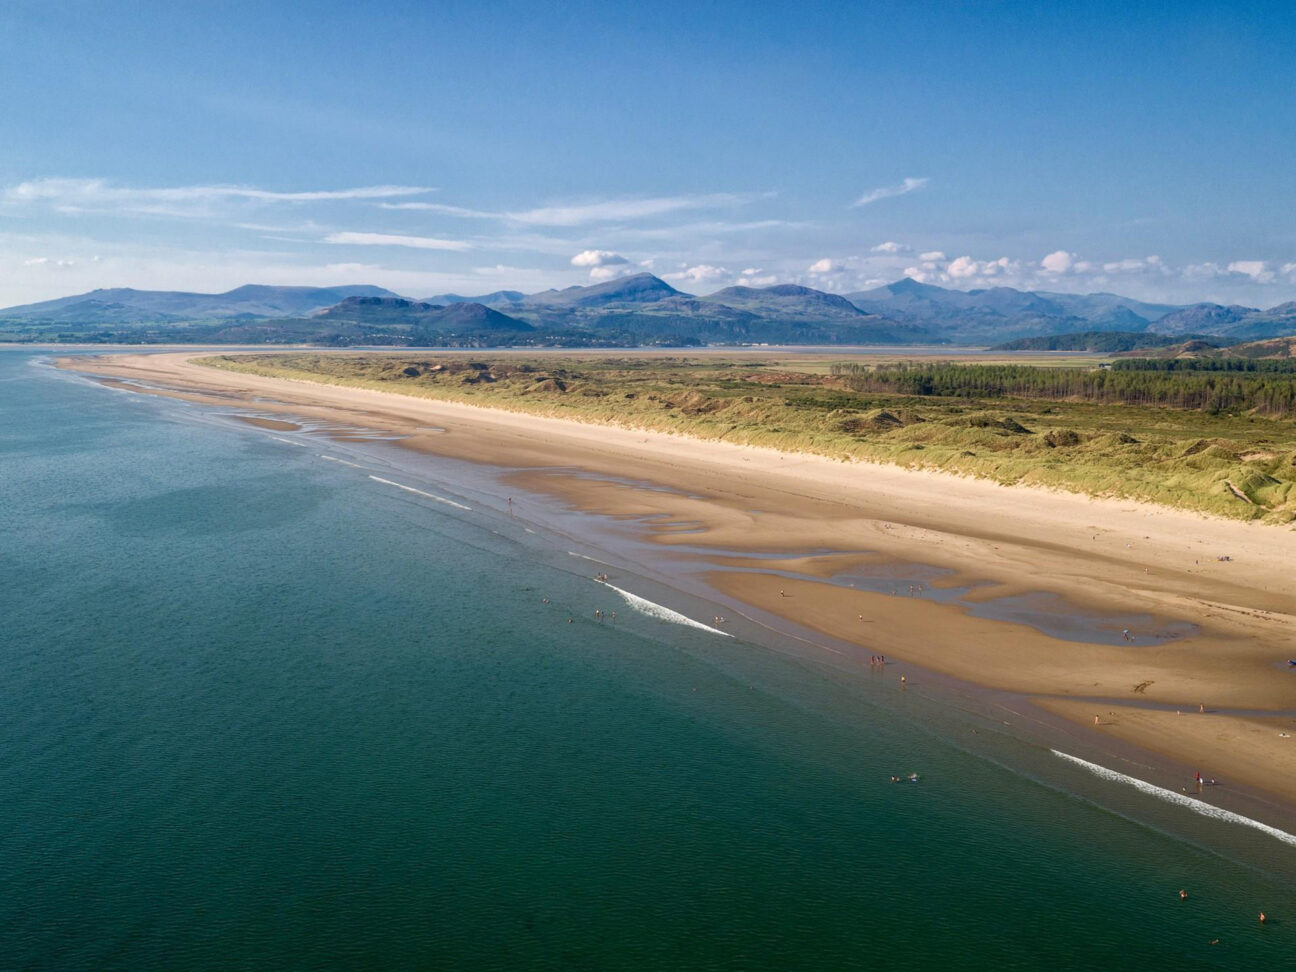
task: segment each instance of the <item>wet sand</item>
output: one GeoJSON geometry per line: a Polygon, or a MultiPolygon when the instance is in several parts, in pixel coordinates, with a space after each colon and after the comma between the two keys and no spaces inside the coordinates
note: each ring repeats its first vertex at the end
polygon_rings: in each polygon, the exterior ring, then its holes
{"type": "Polygon", "coordinates": [[[1296,712],[1296,673],[1284,669],[1296,651],[1296,533],[1291,528],[1240,523],[1126,501],[1105,500],[924,472],[520,414],[377,391],[232,373],[192,363],[192,352],[62,359],[63,366],[153,387],[154,392],[227,406],[241,400],[257,411],[400,434],[408,448],[507,468],[517,488],[547,494],[574,510],[612,516],[665,551],[709,566],[707,582],[728,597],[825,635],[851,663],[867,667],[871,654],[886,654],[893,672],[906,664],[1027,697],[1073,722],[1078,738],[1119,738],[1188,767],[1207,759],[1228,768],[1230,782],[1264,791],[1296,812],[1295,774],[1273,770],[1292,754],[1291,741],[1274,732],[1182,730],[1174,707],[1267,710],[1277,719],[1296,712]],[[1041,593],[1075,614],[1068,637],[995,616],[995,605],[1041,593]],[[896,590],[850,588],[852,570],[893,569],[896,590]],[[1092,640],[1084,640],[1083,626],[1098,617],[1147,618],[1130,623],[1130,641],[1095,624],[1092,640]],[[1126,709],[1118,730],[1092,724],[1093,712],[1126,709]],[[962,603],[934,595],[952,587],[968,588],[962,603]],[[976,618],[967,601],[988,609],[976,618]]]}
{"type": "MultiPolygon", "coordinates": [[[[1208,709],[1204,714],[1196,706],[1180,710],[1157,710],[1054,699],[1036,699],[1034,704],[1092,730],[1167,755],[1225,789],[1239,783],[1255,785],[1255,781],[1266,780],[1265,790],[1296,806],[1296,717],[1255,717],[1226,714],[1208,709]]],[[[1217,797],[1220,791],[1208,784],[1202,790],[1204,797],[1217,797]]],[[[1183,787],[1194,793],[1196,781],[1190,776],[1183,781],[1183,787]]]]}

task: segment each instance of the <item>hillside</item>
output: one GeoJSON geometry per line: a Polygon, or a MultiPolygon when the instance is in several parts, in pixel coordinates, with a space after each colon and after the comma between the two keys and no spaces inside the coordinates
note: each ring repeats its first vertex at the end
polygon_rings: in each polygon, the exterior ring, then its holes
{"type": "Polygon", "coordinates": [[[588,286],[575,286],[560,290],[550,290],[526,296],[519,303],[518,310],[533,310],[593,308],[616,304],[640,303],[650,303],[683,294],[651,273],[642,273],[588,286]]]}
{"type": "Polygon", "coordinates": [[[1008,340],[1079,332],[1110,331],[1142,332],[1152,323],[1177,308],[1167,305],[1150,304],[1108,293],[1083,295],[1020,291],[1009,287],[958,291],[906,279],[874,289],[845,295],[859,309],[926,329],[942,339],[955,343],[998,343],[1008,340]]]}
{"type": "Polygon", "coordinates": [[[0,310],[1,320],[79,324],[107,324],[176,323],[234,318],[300,317],[334,305],[350,297],[397,297],[383,288],[365,285],[324,288],[246,285],[224,293],[210,294],[173,291],[143,291],[126,288],[102,289],[83,294],[0,310]]]}
{"type": "Polygon", "coordinates": [[[315,315],[314,320],[321,322],[343,322],[373,327],[392,327],[409,328],[418,333],[448,333],[489,332],[523,333],[534,331],[533,325],[474,302],[464,302],[440,305],[389,297],[350,297],[335,306],[315,315]]]}
{"type": "Polygon", "coordinates": [[[522,292],[513,290],[501,290],[478,296],[463,296],[451,293],[422,298],[421,302],[431,304],[476,303],[487,305],[503,305],[522,301],[526,297],[522,292]]]}
{"type": "Polygon", "coordinates": [[[502,289],[473,298],[452,294],[418,302],[366,284],[329,288],[248,285],[221,294],[111,289],[0,310],[0,339],[145,343],[234,340],[341,343],[419,340],[469,333],[507,344],[510,335],[533,335],[526,342],[573,346],[741,344],[922,344],[989,345],[1004,349],[1122,351],[1170,346],[1191,338],[1224,345],[1296,334],[1296,301],[1265,310],[1205,303],[1181,306],[1148,303],[1110,293],[1082,294],[1021,291],[1006,286],[960,292],[908,279],[844,296],[790,283],[766,287],[732,286],[701,297],[687,294],[648,272],[593,284],[528,294],[502,289]]]}
{"type": "Polygon", "coordinates": [[[508,307],[508,312],[550,332],[563,332],[569,339],[577,335],[611,344],[778,344],[913,343],[930,339],[925,331],[861,311],[842,297],[791,284],[766,288],[735,287],[701,298],[682,293],[652,274],[643,273],[591,286],[576,287],[533,294],[508,307]]]}
{"type": "MultiPolygon", "coordinates": [[[[1010,351],[1084,351],[1108,353],[1116,353],[1144,349],[1160,349],[1183,344],[1180,337],[1143,332],[1109,331],[1086,331],[1082,332],[1016,339],[997,345],[991,350],[1010,351]]],[[[1205,348],[1219,347],[1219,342],[1197,340],[1195,344],[1205,348]]]]}
{"type": "Polygon", "coordinates": [[[869,319],[875,320],[881,315],[870,315],[843,297],[796,285],[778,285],[764,288],[737,286],[724,289],[698,299],[709,304],[717,304],[748,312],[756,316],[787,321],[810,322],[820,323],[829,320],[836,320],[854,324],[869,319]]]}
{"type": "Polygon", "coordinates": [[[1198,340],[1181,341],[1156,349],[1130,353],[1119,357],[1128,357],[1163,360],[1182,359],[1199,359],[1207,361],[1271,360],[1290,359],[1296,356],[1296,336],[1289,336],[1223,346],[1198,340]]]}

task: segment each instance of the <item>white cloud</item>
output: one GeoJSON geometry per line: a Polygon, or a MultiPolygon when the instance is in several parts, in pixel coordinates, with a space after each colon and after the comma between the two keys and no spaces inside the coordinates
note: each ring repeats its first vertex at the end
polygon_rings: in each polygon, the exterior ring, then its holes
{"type": "Polygon", "coordinates": [[[886,241],[872,248],[873,253],[898,254],[908,252],[912,249],[908,246],[894,241],[886,241]]]}
{"type": "Polygon", "coordinates": [[[980,272],[978,263],[969,256],[961,256],[952,261],[947,268],[948,273],[953,279],[958,279],[975,276],[980,272]]]}
{"type": "Polygon", "coordinates": [[[814,275],[828,275],[840,273],[847,269],[845,263],[841,261],[828,258],[824,258],[815,262],[808,268],[807,272],[814,275]]]}
{"type": "Polygon", "coordinates": [[[613,265],[615,266],[598,266],[591,268],[589,276],[592,282],[602,282],[624,276],[632,272],[629,267],[625,266],[613,265]]]}
{"type": "Polygon", "coordinates": [[[324,241],[331,244],[375,246],[395,246],[411,248],[450,251],[461,251],[473,248],[473,244],[463,241],[430,237],[360,232],[336,232],[325,237],[324,241]]]}
{"type": "Polygon", "coordinates": [[[1039,262],[1045,272],[1053,274],[1062,274],[1071,270],[1074,262],[1074,255],[1063,250],[1057,250],[1047,255],[1039,262]]]}
{"type": "Polygon", "coordinates": [[[711,283],[727,279],[731,276],[730,271],[723,267],[705,264],[690,266],[678,272],[665,275],[665,279],[676,280],[691,283],[711,283]]]}
{"type": "Polygon", "coordinates": [[[1242,274],[1257,282],[1266,283],[1272,281],[1276,275],[1270,270],[1267,261],[1247,260],[1229,262],[1228,272],[1242,274]]]}
{"type": "Polygon", "coordinates": [[[927,262],[942,262],[947,259],[946,254],[942,251],[935,250],[922,253],[918,257],[920,261],[927,262]]]}
{"type": "Polygon", "coordinates": [[[763,287],[772,285],[778,282],[778,276],[774,274],[766,274],[759,268],[747,268],[742,271],[737,283],[744,286],[755,287],[763,287]]]}
{"type": "MultiPolygon", "coordinates": [[[[65,269],[77,266],[78,261],[71,259],[60,258],[52,259],[48,257],[42,256],[25,259],[22,262],[23,266],[32,268],[41,267],[60,269],[65,269]]],[[[96,257],[92,257],[92,261],[99,259],[96,257]]]]}
{"type": "Polygon", "coordinates": [[[995,260],[979,261],[965,255],[950,262],[945,271],[950,280],[969,280],[973,278],[997,278],[1007,275],[1017,275],[1021,268],[1019,263],[1007,257],[1001,257],[995,260]]]}
{"type": "Polygon", "coordinates": [[[629,262],[625,257],[613,252],[605,250],[592,249],[580,252],[571,258],[571,265],[578,267],[593,267],[593,268],[623,265],[629,262]]]}
{"type": "Polygon", "coordinates": [[[851,204],[849,208],[854,208],[868,205],[883,199],[904,195],[923,188],[930,182],[928,178],[919,178],[907,177],[898,185],[879,187],[866,192],[851,204]]]}
{"type": "Polygon", "coordinates": [[[1143,258],[1128,258],[1117,261],[1102,263],[1102,269],[1105,273],[1114,274],[1136,274],[1151,271],[1159,271],[1164,269],[1160,256],[1153,255],[1143,258]]]}

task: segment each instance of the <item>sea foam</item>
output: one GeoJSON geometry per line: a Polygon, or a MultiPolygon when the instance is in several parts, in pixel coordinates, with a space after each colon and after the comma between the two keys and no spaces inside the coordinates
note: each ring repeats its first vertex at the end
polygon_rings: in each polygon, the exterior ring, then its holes
{"type": "Polygon", "coordinates": [[[409,486],[375,476],[371,475],[368,478],[379,483],[392,486],[462,510],[471,511],[471,507],[467,506],[446,498],[409,486]]]}
{"type": "Polygon", "coordinates": [[[1185,807],[1204,817],[1237,824],[1261,831],[1289,845],[1296,846],[1296,836],[1243,815],[1208,804],[1181,793],[1151,784],[1141,780],[1056,750],[1050,750],[1055,756],[1084,768],[1094,775],[1104,779],[1129,785],[1142,792],[1165,802],[1185,807]]]}
{"type": "Polygon", "coordinates": [[[729,633],[694,620],[684,615],[603,581],[605,586],[616,592],[635,610],[647,616],[665,622],[680,624],[703,630],[726,637],[734,637],[729,633]]]}

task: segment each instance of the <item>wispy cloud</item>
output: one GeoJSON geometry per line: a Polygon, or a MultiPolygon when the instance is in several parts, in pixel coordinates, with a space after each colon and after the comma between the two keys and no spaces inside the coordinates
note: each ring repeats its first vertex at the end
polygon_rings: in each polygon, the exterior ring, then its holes
{"type": "Polygon", "coordinates": [[[5,188],[0,193],[0,202],[9,207],[44,206],[63,212],[106,211],[152,215],[194,216],[209,215],[213,206],[222,203],[269,204],[388,199],[426,194],[437,190],[430,187],[391,185],[379,185],[326,190],[278,191],[239,185],[199,185],[164,187],[131,187],[115,185],[103,179],[78,179],[48,178],[22,182],[5,188]]]}
{"type": "Polygon", "coordinates": [[[741,222],[707,221],[647,227],[617,227],[617,234],[622,237],[645,240],[662,239],[678,241],[685,238],[706,237],[722,234],[743,233],[772,229],[796,229],[813,226],[810,222],[796,222],[774,219],[741,222]]]}
{"type": "Polygon", "coordinates": [[[559,227],[571,227],[604,222],[632,221],[685,211],[737,207],[761,198],[763,194],[711,193],[704,194],[627,198],[556,204],[522,210],[488,211],[444,204],[419,201],[379,204],[386,209],[427,212],[467,219],[491,219],[523,225],[559,227]]]}
{"type": "Polygon", "coordinates": [[[927,186],[930,180],[926,177],[920,178],[907,177],[898,185],[885,186],[876,188],[866,192],[853,202],[848,208],[855,208],[871,204],[884,199],[904,195],[921,189],[927,186]]]}
{"type": "Polygon", "coordinates": [[[459,206],[419,201],[407,201],[395,203],[385,202],[379,204],[380,208],[390,210],[428,212],[460,218],[471,219],[503,219],[506,214],[473,209],[459,206]]]}
{"type": "Polygon", "coordinates": [[[552,226],[573,226],[591,223],[641,219],[687,210],[733,207],[747,203],[753,197],[726,193],[702,195],[687,195],[632,199],[609,200],[579,204],[546,206],[524,211],[507,213],[508,218],[519,223],[552,226]]]}
{"type": "Polygon", "coordinates": [[[331,244],[373,246],[392,246],[449,251],[462,251],[472,249],[474,244],[465,241],[432,237],[362,232],[336,232],[325,236],[324,241],[331,244]]]}

